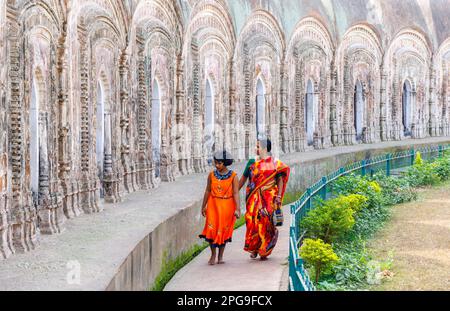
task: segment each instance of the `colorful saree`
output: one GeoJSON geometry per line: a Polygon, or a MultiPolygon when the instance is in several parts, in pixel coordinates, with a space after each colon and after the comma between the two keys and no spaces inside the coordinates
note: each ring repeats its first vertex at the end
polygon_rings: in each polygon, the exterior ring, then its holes
{"type": "Polygon", "coordinates": [[[283,188],[281,192],[281,200],[283,199],[287,183],[289,178],[290,168],[279,160],[269,157],[266,159],[257,161],[250,165],[243,174],[249,179],[246,191],[246,212],[245,217],[247,230],[246,231],[244,250],[253,253],[257,252],[260,256],[265,257],[270,255],[277,242],[278,236],[278,230],[273,221],[273,214],[277,207],[274,201],[278,193],[278,186],[276,181],[277,177],[283,178],[283,188]]]}

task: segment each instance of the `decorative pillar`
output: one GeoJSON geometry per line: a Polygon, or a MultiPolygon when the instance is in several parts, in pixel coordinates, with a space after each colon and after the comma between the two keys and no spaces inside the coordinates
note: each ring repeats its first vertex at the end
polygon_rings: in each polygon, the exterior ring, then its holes
{"type": "Polygon", "coordinates": [[[12,252],[18,251],[22,252],[34,249],[37,245],[37,241],[38,235],[36,230],[37,216],[34,208],[32,202],[31,192],[27,186],[23,184],[25,175],[24,119],[23,94],[22,92],[24,76],[23,60],[20,56],[22,47],[19,43],[19,39],[20,29],[17,23],[17,11],[8,6],[7,11],[9,26],[9,60],[10,115],[9,113],[10,123],[9,141],[10,145],[9,164],[11,168],[11,188],[9,229],[12,236],[12,245],[9,246],[12,252]]]}
{"type": "Polygon", "coordinates": [[[441,134],[442,136],[446,136],[450,135],[449,129],[449,105],[450,103],[448,99],[450,98],[448,92],[448,83],[449,77],[447,69],[444,69],[444,73],[443,77],[441,95],[442,106],[442,110],[441,127],[442,127],[441,134]]]}
{"type": "Polygon", "coordinates": [[[238,136],[237,128],[240,128],[240,124],[237,124],[236,111],[236,104],[235,99],[236,95],[235,76],[234,64],[231,58],[228,63],[229,73],[229,119],[227,123],[225,128],[226,132],[224,133],[226,150],[230,150],[235,159],[239,159],[239,149],[237,144],[238,136]]]}
{"type": "Polygon", "coordinates": [[[392,87],[392,101],[391,106],[392,110],[391,119],[391,132],[390,139],[395,140],[399,140],[400,138],[400,125],[398,121],[399,91],[399,77],[398,75],[396,62],[395,60],[393,61],[394,65],[394,75],[392,87]]]}
{"type": "Polygon", "coordinates": [[[200,72],[200,64],[198,58],[198,46],[194,43],[192,43],[192,53],[193,65],[192,72],[193,94],[193,127],[192,131],[193,137],[193,163],[194,169],[196,173],[202,172],[202,159],[203,161],[202,152],[201,130],[200,115],[200,90],[199,86],[200,72]]]}
{"type": "Polygon", "coordinates": [[[104,196],[105,202],[111,203],[115,203],[121,201],[120,193],[119,188],[119,182],[116,177],[113,168],[112,149],[111,136],[112,138],[111,117],[111,111],[104,111],[104,132],[108,135],[105,135],[104,156],[103,178],[104,196]]]}
{"type": "Polygon", "coordinates": [[[244,76],[244,111],[245,115],[244,120],[245,124],[244,125],[245,130],[244,143],[244,151],[245,159],[248,159],[250,156],[250,136],[251,126],[250,105],[251,83],[250,78],[251,80],[251,75],[249,61],[249,51],[248,46],[244,43],[243,56],[244,62],[243,66],[244,76]]]}
{"type": "Polygon", "coordinates": [[[281,148],[284,153],[290,152],[288,144],[289,143],[288,138],[289,140],[287,127],[288,126],[287,121],[287,115],[288,111],[287,102],[287,89],[288,79],[286,71],[286,64],[282,63],[280,67],[280,80],[281,84],[280,91],[281,98],[280,113],[280,128],[281,148]]]}
{"type": "Polygon", "coordinates": [[[386,91],[387,75],[384,66],[384,62],[380,67],[381,78],[380,85],[380,137],[381,141],[385,141],[388,140],[387,114],[386,103],[386,91]]]}
{"type": "Polygon", "coordinates": [[[48,128],[47,112],[40,112],[39,115],[38,125],[39,137],[39,180],[38,203],[37,210],[39,217],[39,228],[41,233],[46,234],[52,234],[61,232],[61,229],[56,221],[55,213],[55,209],[52,203],[49,186],[50,186],[49,180],[48,145],[48,128]]]}
{"type": "Polygon", "coordinates": [[[91,168],[92,165],[90,157],[91,152],[90,137],[90,116],[89,108],[90,104],[90,83],[89,83],[91,75],[89,71],[89,45],[87,41],[87,31],[83,25],[79,25],[80,49],[80,86],[81,90],[80,95],[81,117],[81,177],[79,186],[80,194],[80,203],[82,208],[85,213],[93,213],[99,211],[96,199],[96,175],[93,168],[91,168]]]}
{"type": "Polygon", "coordinates": [[[151,153],[149,146],[151,144],[150,138],[147,133],[147,129],[152,127],[150,126],[147,108],[149,104],[147,89],[151,82],[151,70],[148,72],[146,71],[147,67],[152,65],[147,63],[147,59],[145,56],[144,38],[140,35],[137,36],[138,56],[138,90],[139,112],[137,116],[138,126],[138,160],[137,167],[139,188],[145,190],[155,187],[152,183],[151,153]]]}
{"type": "Polygon", "coordinates": [[[175,141],[177,153],[178,168],[181,174],[185,175],[189,173],[188,168],[188,163],[186,149],[187,148],[186,133],[188,129],[185,119],[184,107],[185,105],[184,101],[185,97],[184,86],[184,72],[183,67],[184,65],[182,55],[181,53],[177,55],[176,80],[176,137],[175,141]]]}
{"type": "Polygon", "coordinates": [[[428,127],[428,131],[430,136],[438,136],[438,131],[436,113],[437,110],[435,96],[436,98],[436,85],[435,87],[436,81],[436,71],[434,67],[434,63],[432,58],[431,60],[430,67],[430,75],[429,80],[430,78],[429,97],[429,112],[428,127]]]}
{"type": "Polygon", "coordinates": [[[330,79],[331,83],[330,90],[330,123],[331,135],[331,139],[333,146],[335,146],[339,145],[339,135],[337,121],[337,104],[336,106],[337,100],[337,72],[336,67],[334,62],[333,60],[331,67],[332,68],[330,74],[331,75],[330,79]]]}
{"type": "Polygon", "coordinates": [[[129,99],[128,86],[129,60],[129,56],[124,49],[120,57],[119,71],[120,79],[120,87],[121,115],[120,113],[121,143],[120,148],[122,168],[123,172],[123,185],[126,192],[129,193],[136,191],[135,186],[133,182],[133,173],[131,170],[130,149],[129,140],[129,128],[130,116],[128,111],[129,99]]]}
{"type": "Polygon", "coordinates": [[[352,97],[350,91],[350,74],[349,69],[348,58],[346,55],[344,58],[344,75],[343,79],[344,89],[344,113],[343,120],[344,140],[344,144],[349,145],[353,143],[353,135],[352,127],[353,127],[350,123],[350,111],[353,111],[352,104],[352,97]]]}

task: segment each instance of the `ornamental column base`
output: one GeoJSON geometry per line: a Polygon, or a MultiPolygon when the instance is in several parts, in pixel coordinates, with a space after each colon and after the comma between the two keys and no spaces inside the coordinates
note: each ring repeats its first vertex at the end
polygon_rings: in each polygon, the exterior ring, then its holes
{"type": "Polygon", "coordinates": [[[111,173],[109,174],[105,174],[103,182],[104,192],[104,201],[107,203],[116,203],[121,201],[122,199],[120,195],[119,182],[119,180],[115,179],[113,174],[111,173]]]}
{"type": "Polygon", "coordinates": [[[11,195],[11,217],[10,224],[12,244],[14,252],[24,253],[35,249],[39,244],[39,233],[37,226],[37,217],[35,209],[32,205],[32,198],[31,193],[23,197],[21,194],[11,195]]]}
{"type": "Polygon", "coordinates": [[[12,233],[10,225],[8,221],[9,216],[10,212],[9,207],[9,196],[5,193],[0,196],[0,259],[6,259],[14,253],[14,249],[12,243],[12,233]]]}
{"type": "Polygon", "coordinates": [[[62,192],[62,207],[64,214],[67,219],[71,219],[77,217],[83,213],[83,212],[78,203],[78,185],[76,181],[72,181],[68,178],[60,180],[60,188],[62,192]]]}
{"type": "Polygon", "coordinates": [[[100,212],[101,210],[98,204],[98,197],[97,192],[99,188],[97,184],[97,177],[91,180],[88,176],[84,176],[80,184],[80,204],[82,208],[84,213],[88,214],[100,212]]]}
{"type": "Polygon", "coordinates": [[[39,199],[38,213],[39,225],[39,230],[41,234],[54,234],[63,232],[65,229],[64,225],[65,219],[63,208],[62,199],[60,195],[56,193],[50,194],[43,195],[39,199]]]}

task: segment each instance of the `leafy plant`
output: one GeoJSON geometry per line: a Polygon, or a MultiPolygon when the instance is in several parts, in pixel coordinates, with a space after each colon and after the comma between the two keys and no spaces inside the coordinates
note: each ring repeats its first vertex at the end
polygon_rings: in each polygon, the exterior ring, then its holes
{"type": "Polygon", "coordinates": [[[302,246],[300,248],[300,255],[306,262],[314,267],[315,275],[315,282],[317,283],[320,277],[321,272],[330,268],[339,261],[339,257],[334,252],[331,245],[323,242],[321,239],[315,239],[317,240],[307,238],[303,242],[302,246]]]}
{"type": "Polygon", "coordinates": [[[383,199],[380,186],[377,182],[373,180],[369,180],[367,177],[353,174],[348,174],[350,175],[343,176],[336,180],[333,185],[333,192],[336,194],[347,195],[354,194],[358,194],[367,197],[367,207],[372,208],[377,207],[383,204],[383,199]]]}
{"type": "Polygon", "coordinates": [[[338,202],[344,206],[345,204],[355,212],[359,212],[359,211],[367,206],[367,203],[368,199],[366,196],[358,194],[350,194],[346,196],[340,196],[337,198],[338,202]]]}
{"type": "Polygon", "coordinates": [[[393,205],[405,202],[408,202],[417,199],[417,192],[410,185],[406,178],[400,178],[388,176],[384,173],[376,173],[371,179],[375,181],[380,185],[384,204],[389,205],[393,205]]]}
{"type": "Polygon", "coordinates": [[[450,177],[450,159],[449,155],[444,157],[440,158],[435,161],[432,163],[432,167],[434,171],[435,174],[439,176],[440,180],[445,181],[443,180],[448,180],[450,177]]]}
{"type": "Polygon", "coordinates": [[[196,244],[186,251],[182,253],[174,259],[169,259],[166,251],[164,252],[163,257],[163,264],[160,271],[153,284],[150,291],[162,291],[166,285],[172,278],[176,273],[180,269],[187,264],[199,254],[208,246],[208,243],[204,243],[200,244],[196,244]]]}
{"type": "Polygon", "coordinates": [[[414,187],[421,186],[430,185],[434,185],[441,181],[440,176],[436,172],[436,165],[433,163],[423,163],[421,164],[415,164],[408,169],[406,173],[406,177],[410,185],[414,187]]]}
{"type": "MultiPolygon", "coordinates": [[[[343,195],[336,198],[326,201],[308,213],[301,223],[302,228],[307,230],[307,236],[321,239],[327,243],[330,243],[338,238],[351,229],[355,222],[353,215],[355,212],[352,208],[351,204],[356,205],[355,201],[347,200],[343,195]]],[[[356,209],[358,207],[352,206],[356,209]]]]}
{"type": "Polygon", "coordinates": [[[423,165],[424,163],[424,162],[421,156],[421,154],[418,150],[418,152],[416,152],[415,160],[414,161],[414,165],[423,165]]]}
{"type": "Polygon", "coordinates": [[[338,286],[346,288],[354,289],[358,287],[362,287],[366,280],[368,269],[367,265],[371,258],[365,247],[365,243],[361,240],[356,240],[350,243],[337,244],[335,247],[337,255],[340,259],[338,263],[332,267],[335,281],[338,286]]]}

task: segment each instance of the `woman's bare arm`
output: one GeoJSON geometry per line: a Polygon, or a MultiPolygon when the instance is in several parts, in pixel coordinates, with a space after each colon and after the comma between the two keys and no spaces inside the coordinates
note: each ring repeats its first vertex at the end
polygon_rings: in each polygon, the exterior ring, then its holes
{"type": "Polygon", "coordinates": [[[238,188],[239,186],[238,190],[240,191],[243,186],[246,182],[248,178],[246,176],[242,175],[239,181],[238,188]]]}
{"type": "Polygon", "coordinates": [[[209,195],[211,190],[211,185],[210,187],[211,182],[210,175],[208,175],[207,183],[204,195],[203,200],[201,211],[201,213],[205,218],[206,214],[206,206],[209,195]]]}
{"type": "Polygon", "coordinates": [[[235,214],[237,218],[240,218],[241,214],[240,210],[240,202],[239,193],[240,187],[239,189],[239,184],[237,176],[235,176],[233,180],[233,194],[236,205],[236,210],[235,214]]]}
{"type": "Polygon", "coordinates": [[[277,196],[275,200],[275,204],[276,203],[281,205],[281,196],[284,184],[283,178],[280,176],[278,176],[276,182],[277,182],[278,190],[277,196]]]}

